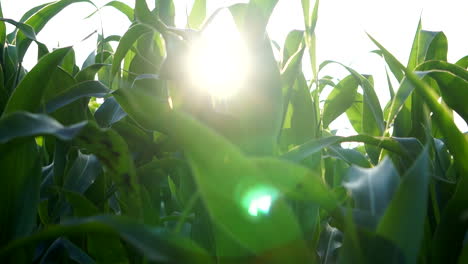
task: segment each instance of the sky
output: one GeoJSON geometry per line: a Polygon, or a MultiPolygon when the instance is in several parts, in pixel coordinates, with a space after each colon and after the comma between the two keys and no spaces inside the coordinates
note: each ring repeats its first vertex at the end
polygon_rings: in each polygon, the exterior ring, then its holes
{"type": "MultiPolygon", "coordinates": [[[[443,31],[449,40],[448,60],[453,63],[468,53],[468,0],[321,0],[319,8],[319,16],[316,30],[317,40],[317,61],[336,60],[354,68],[360,73],[373,74],[375,81],[375,88],[383,107],[389,98],[383,60],[370,52],[376,48],[366,36],[366,32],[373,36],[400,60],[403,64],[407,63],[414,35],[420,16],[424,30],[443,31]]],[[[86,3],[79,3],[70,6],[54,17],[38,35],[38,39],[50,48],[74,45],[79,66],[96,45],[96,34],[85,41],[81,40],[97,29],[100,30],[101,22],[105,35],[122,34],[127,30],[130,23],[125,16],[112,8],[102,8],[100,17],[96,15],[87,19],[83,19],[94,11],[94,7],[86,3]]],[[[270,37],[282,45],[288,32],[294,29],[304,29],[302,12],[300,0],[279,0],[267,28],[270,37]]],[[[1,0],[4,17],[17,20],[31,7],[48,2],[43,0],[1,0]]],[[[193,1],[174,0],[176,7],[176,25],[183,27],[186,23],[186,10],[190,11],[193,1]]],[[[348,73],[338,66],[328,66],[323,72],[343,79],[348,73]]],[[[218,8],[238,1],[207,0],[209,13],[218,8]]],[[[37,52],[33,44],[25,59],[25,67],[30,68],[34,65],[37,52]]],[[[345,128],[350,127],[344,116],[331,123],[332,128],[345,128]]],[[[93,0],[97,6],[102,6],[111,0],[93,0]]],[[[468,127],[462,122],[456,121],[463,131],[467,131],[468,127]]],[[[120,0],[132,6],[135,0],[120,0]]],[[[304,64],[308,73],[307,60],[304,64]]],[[[394,88],[399,87],[395,81],[394,88]]],[[[149,7],[153,1],[148,1],[149,7]]],[[[342,134],[349,133],[343,130],[342,134]]]]}

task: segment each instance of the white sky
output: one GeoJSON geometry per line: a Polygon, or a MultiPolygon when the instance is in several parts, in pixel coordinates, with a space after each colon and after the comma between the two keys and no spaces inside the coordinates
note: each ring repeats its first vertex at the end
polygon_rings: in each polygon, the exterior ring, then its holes
{"type": "MultiPolygon", "coordinates": [[[[468,0],[321,0],[319,8],[319,17],[316,30],[318,63],[324,60],[336,60],[354,68],[361,73],[374,75],[376,89],[383,107],[389,98],[384,69],[384,62],[370,51],[376,49],[364,32],[369,33],[398,58],[403,64],[407,63],[408,58],[416,27],[420,16],[422,17],[423,29],[435,31],[442,31],[447,35],[449,45],[448,58],[449,62],[454,62],[468,54],[468,0]]],[[[81,40],[95,30],[100,28],[99,16],[84,20],[87,15],[94,11],[94,7],[86,3],[78,3],[70,6],[57,15],[38,35],[38,39],[49,47],[74,45],[79,66],[96,45],[96,35],[83,42],[81,40]]],[[[279,0],[268,26],[269,36],[281,45],[290,30],[304,28],[300,0],[279,0]]],[[[130,24],[125,16],[112,8],[104,8],[101,13],[105,35],[123,34],[130,24]]],[[[17,20],[31,7],[50,1],[38,0],[1,0],[4,17],[17,20]]],[[[191,0],[174,0],[179,16],[175,18],[179,26],[185,26],[185,9],[191,10],[191,0]]],[[[348,73],[337,66],[327,66],[327,74],[342,78],[348,73]]],[[[33,44],[25,60],[25,68],[31,68],[35,62],[36,52],[33,44]]],[[[216,8],[236,1],[207,0],[209,12],[216,8]]],[[[101,6],[111,0],[93,0],[97,6],[101,6]]],[[[343,127],[343,117],[330,127],[343,127]]],[[[135,0],[120,0],[132,6],[135,0]]],[[[458,122],[464,132],[468,129],[466,125],[458,122]]],[[[155,1],[148,1],[149,5],[155,1]]],[[[395,83],[394,88],[398,87],[395,83]]]]}

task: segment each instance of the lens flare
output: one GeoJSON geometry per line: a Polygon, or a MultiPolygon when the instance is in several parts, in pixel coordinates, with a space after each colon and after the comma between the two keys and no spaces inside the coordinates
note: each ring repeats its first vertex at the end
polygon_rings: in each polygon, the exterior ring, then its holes
{"type": "Polygon", "coordinates": [[[242,200],[243,207],[245,208],[250,216],[256,217],[262,214],[264,215],[268,215],[272,206],[278,195],[278,193],[276,189],[266,186],[259,186],[245,193],[242,200]]]}
{"type": "Polygon", "coordinates": [[[259,212],[266,214],[268,214],[269,211],[271,206],[272,200],[272,199],[271,195],[264,195],[266,196],[262,196],[256,199],[251,201],[248,211],[250,215],[255,216],[257,216],[259,212]]]}
{"type": "Polygon", "coordinates": [[[217,16],[203,32],[201,37],[193,43],[189,58],[189,71],[191,75],[191,80],[195,87],[208,91],[215,99],[225,99],[235,95],[244,84],[249,67],[247,51],[231,15],[226,11],[227,13],[220,12],[217,16]]]}

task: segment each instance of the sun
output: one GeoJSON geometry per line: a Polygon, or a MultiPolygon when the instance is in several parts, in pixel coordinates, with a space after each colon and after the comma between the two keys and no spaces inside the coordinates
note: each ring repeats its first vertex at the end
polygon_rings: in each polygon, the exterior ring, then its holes
{"type": "Polygon", "coordinates": [[[244,86],[249,69],[248,53],[244,43],[229,12],[225,11],[221,11],[207,27],[203,32],[201,37],[194,42],[191,48],[188,62],[191,81],[197,89],[208,91],[214,99],[226,99],[235,95],[244,86]]]}

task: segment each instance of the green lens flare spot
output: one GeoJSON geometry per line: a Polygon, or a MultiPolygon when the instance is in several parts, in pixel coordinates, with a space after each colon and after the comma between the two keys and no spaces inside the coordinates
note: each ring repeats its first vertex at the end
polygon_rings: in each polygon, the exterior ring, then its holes
{"type": "Polygon", "coordinates": [[[268,214],[274,201],[276,198],[278,192],[273,188],[263,186],[252,190],[248,192],[244,197],[242,204],[247,210],[249,215],[255,217],[261,215],[261,214],[266,215],[268,214]]]}
{"type": "Polygon", "coordinates": [[[263,213],[264,214],[268,214],[269,211],[271,206],[272,199],[270,195],[266,195],[266,196],[259,197],[258,199],[251,201],[251,203],[248,211],[250,215],[255,216],[257,216],[259,212],[263,213]]]}

